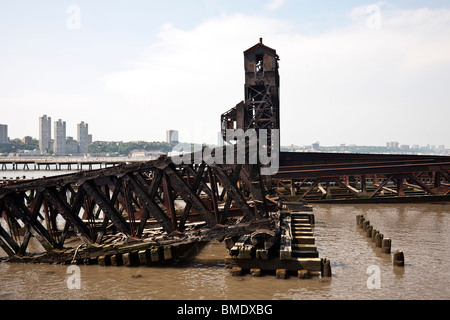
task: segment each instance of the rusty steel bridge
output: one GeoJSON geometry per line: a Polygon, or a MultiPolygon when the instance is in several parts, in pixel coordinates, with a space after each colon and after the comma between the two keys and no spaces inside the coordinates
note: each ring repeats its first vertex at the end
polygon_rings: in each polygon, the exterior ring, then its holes
{"type": "MultiPolygon", "coordinates": [[[[337,202],[448,201],[450,197],[450,157],[376,154],[302,153],[280,152],[278,172],[274,175],[262,176],[260,163],[250,164],[248,160],[248,147],[244,163],[221,164],[199,159],[195,153],[188,155],[192,160],[180,164],[172,158],[163,156],[153,161],[120,164],[96,170],[90,170],[39,179],[10,182],[0,186],[0,209],[2,220],[0,227],[0,247],[11,257],[28,255],[31,236],[35,238],[47,253],[63,250],[69,237],[74,235],[87,246],[101,244],[112,230],[133,242],[146,237],[145,231],[149,226],[161,230],[167,239],[182,235],[189,235],[198,240],[222,239],[274,226],[273,214],[280,210],[280,201],[337,202]]],[[[264,147],[279,145],[279,137],[271,134],[280,129],[278,56],[275,50],[264,45],[261,41],[244,52],[245,82],[245,99],[220,117],[224,138],[227,129],[265,129],[270,135],[264,147]]],[[[226,147],[213,149],[212,154],[225,153],[226,147]]],[[[237,149],[233,145],[233,154],[235,161],[237,149]]]]}

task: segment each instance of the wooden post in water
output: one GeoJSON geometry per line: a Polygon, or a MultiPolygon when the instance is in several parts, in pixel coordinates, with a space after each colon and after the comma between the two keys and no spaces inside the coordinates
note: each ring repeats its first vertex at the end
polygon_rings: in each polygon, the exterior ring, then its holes
{"type": "Polygon", "coordinates": [[[330,277],[332,276],[331,267],[330,261],[326,259],[323,259],[322,262],[322,277],[330,277]]]}
{"type": "Polygon", "coordinates": [[[394,252],[393,263],[395,266],[404,266],[404,255],[403,251],[399,250],[397,250],[394,252]]]}
{"type": "Polygon", "coordinates": [[[384,238],[382,241],[382,252],[388,254],[391,252],[391,239],[389,238],[384,238]]]}
{"type": "Polygon", "coordinates": [[[374,229],[372,229],[372,233],[371,236],[372,242],[375,242],[376,240],[376,236],[379,232],[378,230],[374,229]]]}
{"type": "Polygon", "coordinates": [[[371,225],[367,226],[367,231],[366,236],[369,238],[371,238],[372,234],[373,226],[369,226],[371,225]]]}
{"type": "Polygon", "coordinates": [[[363,223],[363,231],[367,231],[367,227],[370,225],[370,221],[368,220],[364,220],[363,223]]]}
{"type": "Polygon", "coordinates": [[[365,220],[365,217],[361,215],[360,218],[359,223],[359,227],[362,228],[363,228],[363,224],[365,220]]]}
{"type": "Polygon", "coordinates": [[[382,246],[383,234],[382,234],[378,232],[376,235],[376,240],[375,238],[376,242],[375,240],[376,244],[376,247],[381,248],[382,246]]]}

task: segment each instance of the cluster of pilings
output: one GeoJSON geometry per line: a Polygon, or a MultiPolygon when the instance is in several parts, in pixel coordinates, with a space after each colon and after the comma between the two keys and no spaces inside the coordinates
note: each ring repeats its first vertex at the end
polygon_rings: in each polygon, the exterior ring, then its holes
{"type": "MultiPolygon", "coordinates": [[[[372,240],[377,248],[381,248],[381,252],[386,254],[390,254],[391,250],[392,240],[389,238],[385,238],[383,234],[378,230],[373,227],[370,223],[370,221],[366,219],[363,215],[356,215],[356,223],[362,230],[366,237],[372,240]]],[[[394,253],[393,264],[396,266],[404,266],[404,254],[402,250],[396,250],[394,253]]]]}
{"type": "MultiPolygon", "coordinates": [[[[230,268],[232,276],[240,276],[248,273],[252,276],[260,276],[264,274],[275,274],[277,279],[285,279],[290,275],[295,274],[301,279],[309,278],[312,276],[331,277],[331,266],[330,261],[319,257],[313,234],[315,219],[313,214],[308,212],[285,211],[281,210],[278,227],[272,230],[258,230],[251,234],[247,234],[240,237],[229,246],[229,250],[230,256],[225,259],[226,267],[230,268]]],[[[305,207],[305,211],[310,211],[311,207],[305,207]]]]}

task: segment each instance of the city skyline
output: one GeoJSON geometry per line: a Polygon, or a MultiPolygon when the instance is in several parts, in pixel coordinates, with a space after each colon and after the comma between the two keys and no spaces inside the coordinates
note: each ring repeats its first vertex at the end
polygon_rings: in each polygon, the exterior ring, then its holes
{"type": "MultiPolygon", "coordinates": [[[[405,151],[419,149],[439,151],[443,151],[447,150],[445,145],[432,144],[428,143],[423,145],[415,144],[406,144],[396,141],[388,141],[383,144],[377,145],[361,145],[342,143],[335,145],[321,145],[319,141],[299,145],[291,143],[281,145],[285,148],[288,147],[306,148],[311,147],[311,150],[319,150],[320,147],[330,148],[331,147],[352,147],[356,146],[361,147],[376,147],[381,148],[385,147],[392,150],[401,150],[405,151]]],[[[77,124],[77,136],[76,140],[66,134],[66,122],[59,119],[53,123],[55,133],[59,122],[59,130],[61,130],[60,134],[62,139],[68,143],[77,142],[80,149],[80,153],[88,153],[88,145],[93,142],[92,135],[88,131],[88,124],[83,121],[77,124]]],[[[40,147],[48,140],[49,150],[55,147],[55,136],[51,136],[51,117],[44,115],[39,118],[39,148],[41,152],[45,151],[40,147]],[[45,130],[41,129],[46,126],[45,130]]],[[[179,130],[170,129],[165,131],[165,143],[194,143],[191,141],[179,140],[179,130]]],[[[95,140],[98,142],[130,142],[139,141],[156,142],[159,140],[133,140],[129,141],[119,140],[95,140]]],[[[217,132],[216,142],[211,145],[223,146],[223,141],[221,132],[217,132]]],[[[3,140],[4,132],[8,132],[8,124],[0,124],[1,133],[0,136],[3,140]]],[[[18,137],[12,139],[26,140],[26,138],[33,139],[33,135],[26,135],[21,139],[18,137]]],[[[6,139],[11,139],[7,135],[6,139]]],[[[72,153],[76,153],[71,148],[72,153]]]]}
{"type": "Polygon", "coordinates": [[[186,141],[215,143],[220,125],[220,115],[243,99],[244,71],[243,51],[254,45],[261,36],[267,45],[277,50],[280,57],[280,112],[281,144],[308,144],[317,139],[326,145],[352,144],[382,145],[387,141],[398,140],[405,144],[424,144],[450,145],[447,122],[450,115],[450,93],[445,87],[450,80],[450,5],[445,1],[389,1],[372,4],[353,0],[343,3],[327,0],[312,3],[284,0],[258,2],[208,1],[193,4],[179,1],[157,2],[137,1],[133,3],[79,0],[74,6],[45,0],[3,4],[0,12],[2,51],[0,55],[2,70],[0,77],[0,105],[3,111],[1,122],[10,124],[10,136],[21,137],[28,135],[29,128],[36,126],[35,119],[45,113],[67,121],[68,136],[76,136],[75,126],[70,121],[81,117],[96,130],[96,139],[121,141],[144,140],[164,141],[166,128],[177,128],[186,141]]]}

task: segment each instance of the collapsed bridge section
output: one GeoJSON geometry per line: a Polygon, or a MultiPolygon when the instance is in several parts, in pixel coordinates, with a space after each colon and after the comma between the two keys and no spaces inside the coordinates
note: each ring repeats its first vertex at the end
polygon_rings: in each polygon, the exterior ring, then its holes
{"type": "MultiPolygon", "coordinates": [[[[63,249],[69,237],[74,234],[81,243],[87,246],[101,244],[109,233],[118,232],[128,239],[142,239],[149,236],[144,230],[157,227],[167,238],[203,228],[210,230],[226,229],[239,218],[239,222],[263,221],[269,217],[271,203],[267,201],[257,166],[241,164],[208,164],[204,161],[194,163],[194,159],[198,159],[195,154],[189,154],[190,162],[177,164],[169,157],[162,157],[153,161],[121,165],[109,168],[14,183],[3,186],[0,190],[0,210],[2,217],[0,228],[0,246],[9,257],[31,253],[29,249],[29,242],[32,235],[46,252],[63,249]]],[[[225,232],[211,232],[209,239],[233,235],[225,232]]],[[[225,152],[225,148],[218,148],[212,152],[225,152]]]]}

